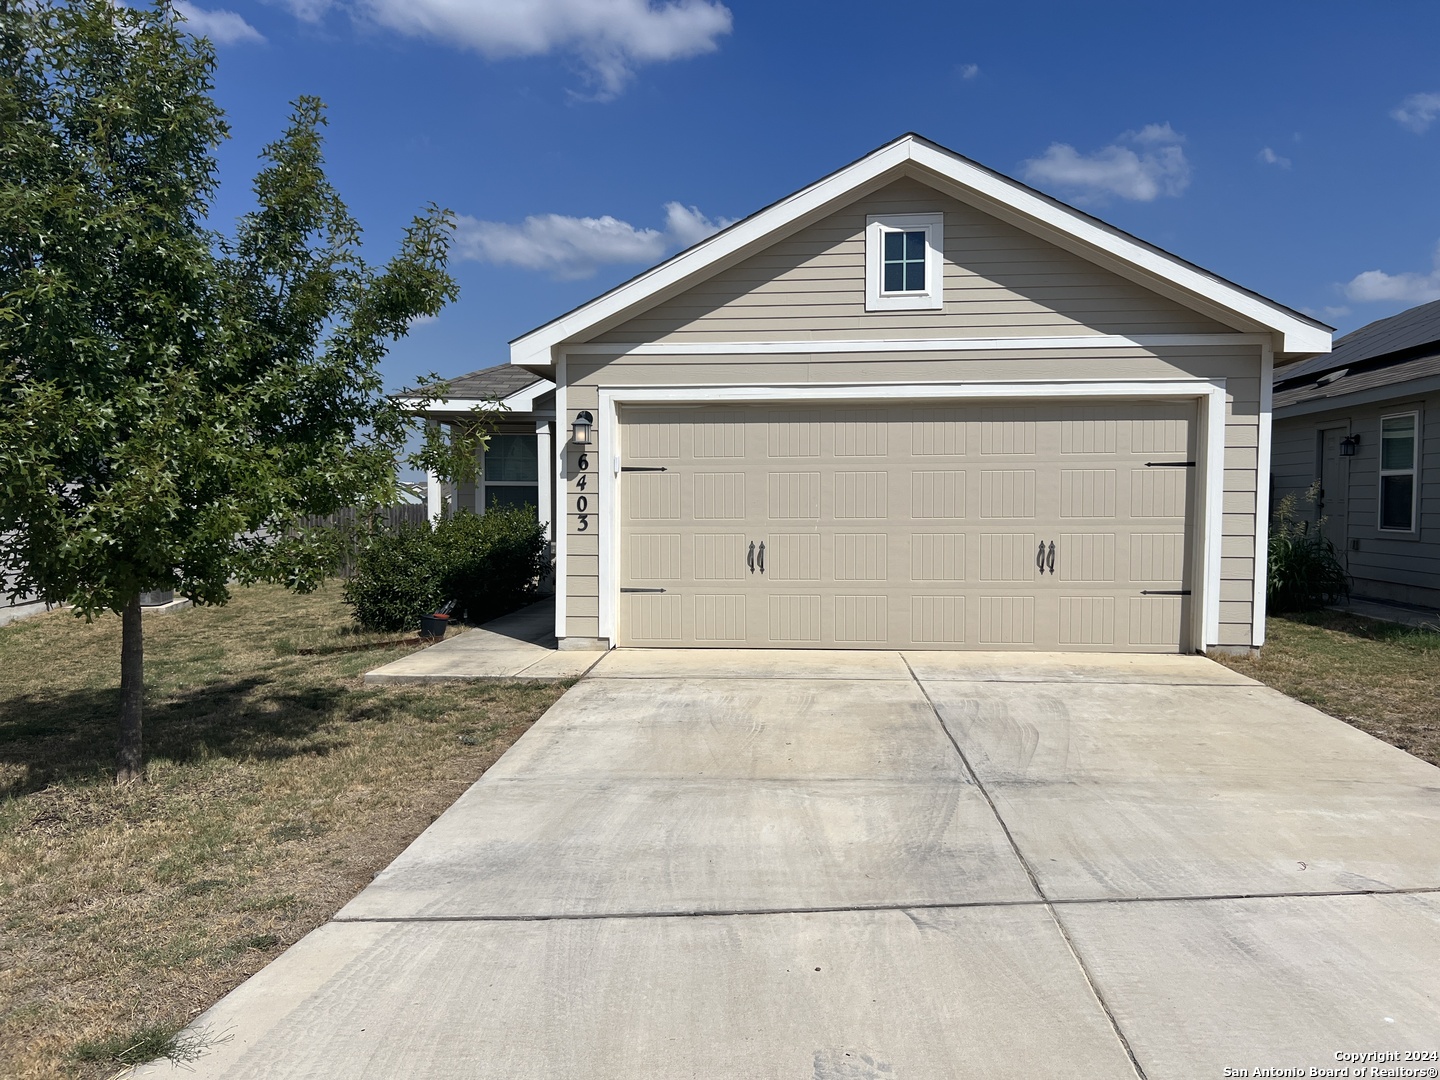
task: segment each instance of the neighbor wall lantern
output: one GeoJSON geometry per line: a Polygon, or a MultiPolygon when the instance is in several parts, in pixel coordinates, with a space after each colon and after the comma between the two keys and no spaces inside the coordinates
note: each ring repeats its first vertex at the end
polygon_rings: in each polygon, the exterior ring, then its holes
{"type": "Polygon", "coordinates": [[[578,413],[573,424],[572,432],[574,442],[578,445],[584,446],[590,443],[594,419],[592,413],[586,410],[578,413]]]}
{"type": "Polygon", "coordinates": [[[1349,457],[1353,457],[1360,442],[1360,438],[1359,434],[1352,434],[1342,439],[1340,443],[1340,450],[1341,456],[1349,457]]]}

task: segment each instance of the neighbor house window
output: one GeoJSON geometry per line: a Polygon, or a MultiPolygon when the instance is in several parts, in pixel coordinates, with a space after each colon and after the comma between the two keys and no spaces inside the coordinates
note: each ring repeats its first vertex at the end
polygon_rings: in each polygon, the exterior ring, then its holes
{"type": "Polygon", "coordinates": [[[1418,412],[1381,417],[1379,528],[1383,530],[1414,531],[1416,481],[1418,412]]]}
{"type": "Polygon", "coordinates": [[[943,307],[943,213],[873,215],[867,219],[866,240],[866,310],[935,310],[943,307]]]}
{"type": "Polygon", "coordinates": [[[537,437],[532,433],[497,432],[491,435],[483,459],[484,505],[486,509],[527,505],[538,507],[538,482],[537,437]]]}

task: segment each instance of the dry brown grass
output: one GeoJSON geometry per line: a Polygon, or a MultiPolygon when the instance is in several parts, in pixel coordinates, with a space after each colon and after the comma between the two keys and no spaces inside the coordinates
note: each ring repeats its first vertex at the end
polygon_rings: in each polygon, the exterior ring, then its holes
{"type": "Polygon", "coordinates": [[[1424,760],[1440,766],[1440,634],[1336,612],[1326,611],[1268,619],[1266,644],[1255,657],[1217,657],[1221,662],[1286,694],[1310,704],[1424,760]]]}
{"type": "Polygon", "coordinates": [[[147,1036],[156,1044],[342,906],[489,766],[562,692],[566,684],[508,683],[364,687],[358,675],[403,651],[347,651],[384,638],[353,633],[335,587],[306,598],[258,586],[238,591],[229,607],[146,617],[148,783],[118,789],[108,780],[118,702],[119,620],[109,616],[89,625],[61,612],[0,628],[0,954],[0,1045],[7,1078],[102,1077],[116,1072],[114,1053],[147,1036]]]}

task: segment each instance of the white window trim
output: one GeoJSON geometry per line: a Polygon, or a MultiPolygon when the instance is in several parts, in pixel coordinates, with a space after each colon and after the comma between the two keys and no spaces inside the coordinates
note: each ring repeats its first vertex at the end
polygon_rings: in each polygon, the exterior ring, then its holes
{"type": "Polygon", "coordinates": [[[1417,534],[1419,525],[1418,516],[1419,509],[1421,424],[1419,410],[1407,410],[1399,412],[1384,414],[1380,417],[1378,461],[1380,482],[1377,483],[1376,518],[1377,530],[1386,534],[1417,534]],[[1410,467],[1405,469],[1385,469],[1384,464],[1384,425],[1386,420],[1409,417],[1414,421],[1412,440],[1412,458],[1410,467]],[[1384,526],[1384,491],[1383,478],[1398,475],[1408,475],[1412,477],[1411,494],[1410,525],[1408,529],[1399,529],[1384,526]]]}
{"type": "Polygon", "coordinates": [[[865,237],[866,311],[913,310],[942,310],[944,301],[943,260],[943,212],[928,213],[875,215],[868,216],[865,237]],[[920,292],[887,293],[883,292],[883,235],[897,231],[921,231],[926,233],[926,290],[920,292]]]}

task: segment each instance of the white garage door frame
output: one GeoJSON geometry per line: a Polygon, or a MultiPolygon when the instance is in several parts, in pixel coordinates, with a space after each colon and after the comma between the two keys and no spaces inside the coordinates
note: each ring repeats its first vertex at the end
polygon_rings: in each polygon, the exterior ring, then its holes
{"type": "Polygon", "coordinates": [[[1196,402],[1201,446],[1197,459],[1199,499],[1190,555],[1199,594],[1191,606],[1190,648],[1202,651],[1218,641],[1226,406],[1225,380],[1175,380],[983,382],[943,384],[818,384],[759,386],[608,386],[599,389],[599,414],[596,418],[599,506],[606,509],[599,523],[599,638],[617,642],[621,474],[620,409],[626,405],[683,405],[835,403],[890,403],[908,400],[970,402],[988,399],[1147,399],[1196,402]]]}

